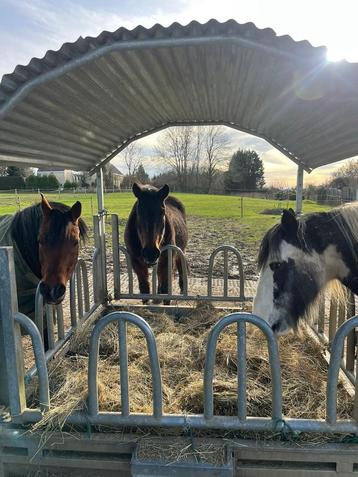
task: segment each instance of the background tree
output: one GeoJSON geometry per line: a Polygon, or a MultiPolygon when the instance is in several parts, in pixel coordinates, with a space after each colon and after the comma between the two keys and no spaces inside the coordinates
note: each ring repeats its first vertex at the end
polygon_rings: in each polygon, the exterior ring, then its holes
{"type": "Polygon", "coordinates": [[[239,191],[244,191],[262,189],[265,183],[264,178],[264,168],[263,163],[256,151],[252,150],[244,150],[240,149],[234,153],[230,161],[229,168],[226,174],[225,181],[225,187],[226,191],[236,190],[239,191]]]}
{"type": "Polygon", "coordinates": [[[134,176],[136,175],[137,171],[141,164],[141,153],[142,151],[140,147],[137,142],[133,142],[127,146],[122,153],[125,166],[126,166],[126,173],[127,177],[128,187],[130,187],[134,181],[134,176]]]}
{"type": "Polygon", "coordinates": [[[143,184],[145,184],[149,182],[150,180],[149,176],[145,170],[142,164],[141,162],[137,169],[135,175],[135,180],[143,184]]]}
{"type": "Polygon", "coordinates": [[[51,190],[56,190],[60,187],[60,183],[54,175],[47,175],[35,176],[34,174],[30,174],[25,180],[26,188],[30,189],[51,190]]]}
{"type": "Polygon", "coordinates": [[[3,170],[3,174],[0,174],[1,175],[5,175],[13,177],[15,176],[20,177],[26,178],[30,173],[31,169],[27,167],[11,166],[4,167],[6,168],[0,168],[3,170]]]}
{"type": "Polygon", "coordinates": [[[195,140],[193,128],[189,126],[181,126],[168,128],[156,147],[156,152],[158,157],[163,160],[166,165],[173,170],[176,176],[179,189],[186,193],[188,186],[188,179],[192,165],[195,140]]]}
{"type": "Polygon", "coordinates": [[[328,187],[336,188],[341,189],[344,187],[351,187],[353,188],[358,187],[358,159],[353,159],[340,167],[339,169],[332,174],[331,179],[328,185],[328,187]]]}
{"type": "Polygon", "coordinates": [[[0,176],[4,176],[6,175],[6,171],[7,167],[6,165],[0,165],[0,176]]]}
{"type": "Polygon", "coordinates": [[[227,153],[230,141],[224,127],[220,126],[211,126],[204,129],[202,143],[204,166],[204,174],[206,177],[206,191],[208,194],[211,190],[214,182],[214,179],[218,171],[218,166],[225,160],[225,156],[227,153]]]}

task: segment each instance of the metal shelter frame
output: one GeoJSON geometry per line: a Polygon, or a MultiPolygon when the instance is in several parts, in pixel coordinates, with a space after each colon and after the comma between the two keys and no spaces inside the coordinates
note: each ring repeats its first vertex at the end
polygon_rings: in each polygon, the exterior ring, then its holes
{"type": "MultiPolygon", "coordinates": [[[[241,25],[233,20],[222,23],[212,20],[203,25],[195,21],[185,26],[175,23],[167,28],[157,25],[147,29],[140,26],[131,31],[121,28],[112,33],[104,32],[95,38],[79,38],[75,43],[66,43],[57,51],[48,51],[43,59],[33,58],[27,66],[18,66],[12,74],[4,75],[0,84],[0,161],[38,166],[47,165],[57,168],[97,171],[134,140],[174,125],[197,125],[220,124],[243,131],[264,139],[298,165],[297,198],[297,213],[301,212],[303,172],[358,154],[358,141],[356,133],[358,126],[358,97],[356,86],[358,79],[358,64],[343,62],[336,64],[327,61],[325,47],[314,47],[306,41],[297,42],[288,36],[277,36],[272,29],[260,29],[251,23],[241,25]]],[[[99,204],[102,195],[98,184],[99,204]]]]}

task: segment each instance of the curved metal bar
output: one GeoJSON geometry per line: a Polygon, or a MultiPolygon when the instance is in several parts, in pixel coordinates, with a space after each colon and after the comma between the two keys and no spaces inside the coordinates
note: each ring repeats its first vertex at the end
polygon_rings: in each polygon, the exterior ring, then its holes
{"type": "Polygon", "coordinates": [[[54,314],[55,306],[50,304],[46,304],[44,308],[45,308],[46,321],[47,325],[48,344],[49,350],[50,350],[54,349],[55,345],[54,324],[54,314]]]}
{"type": "Polygon", "coordinates": [[[128,290],[129,294],[133,294],[133,270],[130,256],[128,251],[127,250],[124,246],[119,245],[118,250],[119,248],[119,252],[121,252],[124,254],[126,261],[128,276],[128,290]]]}
{"type": "Polygon", "coordinates": [[[15,321],[21,325],[26,331],[30,335],[38,374],[39,380],[39,398],[40,408],[43,412],[50,408],[50,402],[49,387],[48,374],[43,344],[40,333],[36,325],[26,316],[19,312],[14,315],[15,321]]]}
{"type": "MultiPolygon", "coordinates": [[[[234,313],[226,316],[216,323],[210,332],[207,347],[204,374],[204,415],[206,419],[210,419],[214,417],[213,394],[213,381],[215,361],[216,350],[218,338],[223,329],[232,324],[250,323],[258,327],[265,335],[267,340],[272,381],[272,420],[275,421],[282,419],[282,399],[281,376],[279,353],[276,339],[272,329],[266,321],[254,315],[247,313],[234,313]]],[[[243,361],[240,359],[239,364],[243,361]]]]}
{"type": "MultiPolygon", "coordinates": [[[[187,261],[184,253],[181,248],[173,244],[168,244],[161,249],[161,253],[168,251],[168,282],[169,286],[168,291],[168,295],[172,295],[172,262],[173,252],[177,254],[180,257],[183,274],[183,291],[182,295],[184,296],[188,295],[188,286],[187,261]]],[[[155,289],[153,287],[153,294],[155,293],[155,289]]],[[[153,271],[154,274],[154,268],[153,271]]]]}
{"type": "Polygon", "coordinates": [[[95,303],[97,304],[100,302],[98,290],[97,285],[98,287],[98,280],[100,280],[99,273],[98,260],[100,260],[100,249],[96,247],[94,250],[92,260],[93,278],[93,290],[95,303]]]}
{"type": "Polygon", "coordinates": [[[88,312],[90,308],[90,304],[89,287],[88,271],[86,262],[82,259],[78,259],[77,266],[80,268],[82,276],[82,282],[84,298],[84,312],[88,312]]]}
{"type": "Polygon", "coordinates": [[[77,322],[77,318],[81,319],[85,313],[89,310],[90,306],[89,287],[88,272],[86,262],[82,259],[78,259],[76,266],[71,278],[70,285],[70,302],[71,308],[76,316],[73,325],[75,326],[77,322]],[[77,317],[76,304],[76,294],[77,296],[77,301],[78,311],[79,317],[77,317]]]}
{"type": "Polygon", "coordinates": [[[129,416],[129,391],[128,368],[128,361],[127,338],[127,324],[125,320],[120,320],[118,324],[119,342],[120,373],[121,399],[121,411],[123,416],[129,416]]]}
{"type": "Polygon", "coordinates": [[[56,317],[57,321],[57,327],[58,339],[60,340],[64,339],[65,335],[64,321],[63,314],[63,308],[61,302],[60,304],[55,306],[56,317]]]}
{"type": "Polygon", "coordinates": [[[224,252],[224,297],[227,296],[228,278],[228,253],[231,252],[236,256],[239,272],[240,299],[245,300],[245,277],[244,273],[242,260],[240,252],[233,246],[229,245],[223,245],[216,248],[211,254],[209,259],[208,282],[208,296],[212,296],[212,290],[213,270],[215,259],[218,253],[222,251],[224,252]]]}
{"type": "Polygon", "coordinates": [[[76,266],[75,272],[76,278],[77,299],[79,317],[80,319],[83,315],[83,290],[82,283],[81,270],[76,266]]]}
{"type": "Polygon", "coordinates": [[[40,283],[39,283],[36,290],[35,299],[35,314],[34,321],[40,333],[41,338],[43,343],[44,339],[44,327],[43,318],[44,312],[43,297],[40,291],[40,283]]]}
{"type": "Polygon", "coordinates": [[[330,424],[335,424],[337,419],[337,389],[339,373],[341,363],[344,341],[347,336],[354,328],[358,327],[358,315],[351,318],[341,325],[341,326],[337,331],[332,343],[330,354],[330,359],[328,373],[326,395],[327,393],[326,421],[330,424]]]}
{"type": "Polygon", "coordinates": [[[114,299],[120,299],[120,284],[121,280],[120,271],[119,246],[119,218],[117,214],[111,214],[112,243],[113,267],[114,291],[114,299]]]}
{"type": "Polygon", "coordinates": [[[88,382],[88,392],[89,396],[88,400],[89,412],[90,416],[95,416],[99,413],[98,400],[98,361],[100,337],[103,329],[111,323],[124,321],[132,324],[138,327],[143,333],[146,339],[149,356],[152,377],[153,399],[153,416],[158,417],[162,416],[162,388],[161,375],[155,337],[148,323],[138,315],[128,312],[112,312],[99,320],[92,331],[89,349],[88,382]]]}
{"type": "Polygon", "coordinates": [[[246,367],[247,363],[246,350],[246,322],[238,322],[237,325],[237,358],[238,366],[237,370],[238,388],[238,402],[237,400],[238,415],[239,419],[243,421],[246,419],[247,411],[246,388],[247,384],[246,377],[246,367]]]}
{"type": "Polygon", "coordinates": [[[76,282],[75,273],[73,273],[70,280],[70,310],[71,326],[74,327],[77,325],[77,315],[76,294],[76,282]]]}

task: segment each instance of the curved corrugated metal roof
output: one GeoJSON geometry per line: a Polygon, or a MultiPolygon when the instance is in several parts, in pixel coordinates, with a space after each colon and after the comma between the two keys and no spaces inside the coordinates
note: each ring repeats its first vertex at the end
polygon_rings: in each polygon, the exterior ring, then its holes
{"type": "Polygon", "coordinates": [[[266,139],[295,162],[303,164],[307,170],[358,154],[358,64],[326,62],[325,47],[314,47],[306,41],[296,42],[288,36],[277,36],[272,29],[259,29],[251,23],[241,25],[232,20],[222,23],[212,20],[205,24],[193,22],[184,27],[176,23],[167,28],[157,25],[148,30],[140,26],[131,31],[121,28],[113,33],[103,32],[96,38],[79,38],[75,43],[66,43],[57,51],[48,51],[42,59],[33,58],[27,66],[18,66],[13,73],[3,77],[0,86],[0,159],[39,166],[47,165],[75,169],[92,169],[111,158],[133,140],[171,125],[184,124],[224,124],[266,139]]]}

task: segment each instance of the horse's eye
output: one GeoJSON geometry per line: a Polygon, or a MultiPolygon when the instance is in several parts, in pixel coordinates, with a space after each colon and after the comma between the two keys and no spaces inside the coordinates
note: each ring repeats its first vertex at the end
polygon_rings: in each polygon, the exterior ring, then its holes
{"type": "Polygon", "coordinates": [[[280,262],[271,262],[269,266],[272,271],[274,271],[280,268],[281,264],[280,262]]]}

